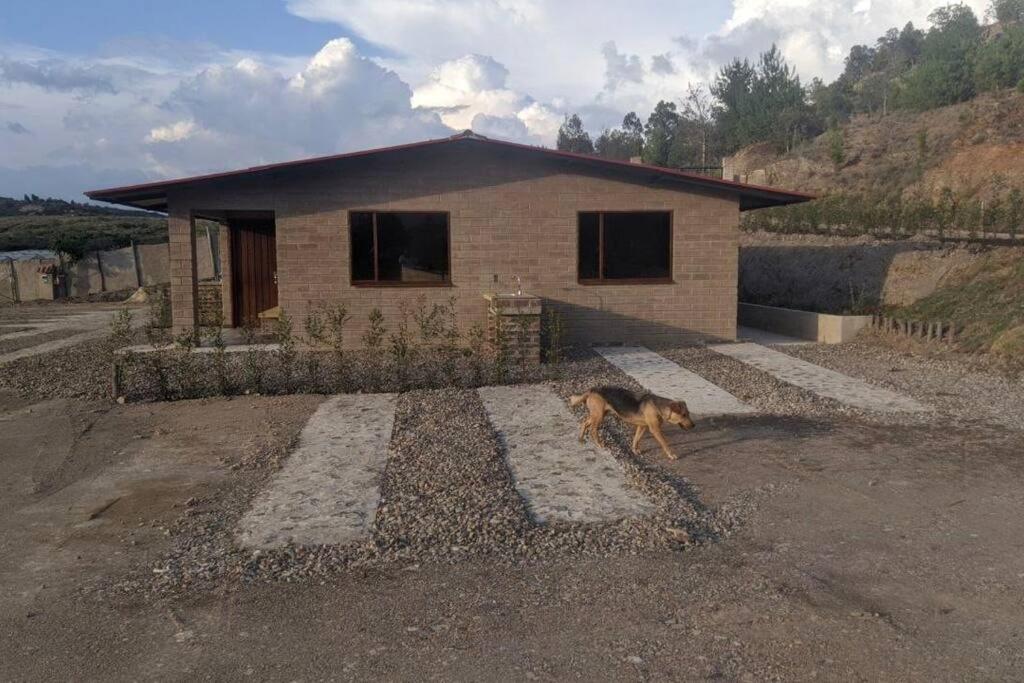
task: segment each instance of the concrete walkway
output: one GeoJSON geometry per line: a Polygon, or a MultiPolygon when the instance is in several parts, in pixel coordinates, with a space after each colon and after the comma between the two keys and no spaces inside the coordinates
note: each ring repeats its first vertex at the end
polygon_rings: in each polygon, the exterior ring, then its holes
{"type": "Polygon", "coordinates": [[[685,401],[691,413],[697,418],[718,415],[751,413],[755,410],[719,387],[662,356],[644,347],[599,347],[594,349],[610,362],[635,380],[648,391],[667,398],[685,401]]]}
{"type": "Polygon", "coordinates": [[[820,395],[860,409],[887,412],[920,412],[928,409],[911,398],[869,384],[863,381],[822,367],[754,343],[709,345],[710,350],[729,356],[770,374],[785,382],[808,390],[820,395]]]}
{"type": "Polygon", "coordinates": [[[395,411],[395,395],[391,394],[339,395],[322,403],[302,430],[299,446],[268,486],[255,500],[250,510],[240,522],[238,540],[242,545],[261,548],[281,547],[290,542],[298,545],[341,544],[357,541],[369,535],[380,496],[380,482],[387,458],[395,411]]]}
{"type": "Polygon", "coordinates": [[[579,419],[571,412],[566,402],[545,386],[538,385],[484,387],[478,390],[488,415],[505,448],[515,485],[537,522],[594,522],[641,516],[654,512],[654,505],[637,490],[628,486],[621,466],[609,452],[600,449],[590,441],[583,445],[578,442],[579,419]]]}

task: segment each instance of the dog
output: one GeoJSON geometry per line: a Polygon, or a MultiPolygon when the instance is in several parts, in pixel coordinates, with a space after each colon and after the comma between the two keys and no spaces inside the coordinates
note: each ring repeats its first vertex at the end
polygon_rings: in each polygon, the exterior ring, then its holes
{"type": "Polygon", "coordinates": [[[580,395],[572,395],[569,400],[570,406],[575,407],[585,403],[588,413],[581,425],[579,439],[581,443],[585,442],[588,433],[601,448],[605,448],[598,430],[608,410],[624,422],[636,427],[632,445],[632,452],[639,455],[639,442],[648,429],[669,459],[677,458],[670,448],[661,430],[661,425],[666,422],[680,426],[684,430],[693,429],[695,425],[684,401],[675,401],[649,393],[639,395],[623,388],[611,386],[594,387],[580,395]]]}

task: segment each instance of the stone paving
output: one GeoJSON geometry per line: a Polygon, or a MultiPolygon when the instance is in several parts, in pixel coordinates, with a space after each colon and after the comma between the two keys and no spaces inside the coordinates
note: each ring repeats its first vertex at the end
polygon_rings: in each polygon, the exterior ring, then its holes
{"type": "Polygon", "coordinates": [[[913,399],[891,391],[871,385],[863,381],[805,361],[755,343],[709,345],[710,350],[729,356],[776,377],[781,380],[823,396],[860,409],[884,412],[921,412],[929,409],[913,399]]]}
{"type": "Polygon", "coordinates": [[[395,394],[353,394],[334,397],[320,405],[301,432],[299,445],[239,523],[238,541],[245,546],[263,548],[281,547],[289,543],[299,545],[342,544],[357,541],[369,536],[380,497],[380,483],[388,455],[395,411],[395,394]]]}
{"type": "Polygon", "coordinates": [[[589,441],[585,444],[578,443],[579,418],[572,413],[565,401],[544,385],[489,386],[478,390],[486,411],[506,451],[508,463],[517,489],[537,522],[594,522],[641,516],[654,512],[654,504],[636,489],[628,486],[622,467],[611,454],[589,441]]]}
{"type": "Polygon", "coordinates": [[[667,398],[685,401],[691,413],[698,418],[719,415],[751,413],[755,410],[721,388],[664,357],[644,347],[624,347],[598,347],[594,349],[610,362],[635,380],[648,391],[667,398]]]}

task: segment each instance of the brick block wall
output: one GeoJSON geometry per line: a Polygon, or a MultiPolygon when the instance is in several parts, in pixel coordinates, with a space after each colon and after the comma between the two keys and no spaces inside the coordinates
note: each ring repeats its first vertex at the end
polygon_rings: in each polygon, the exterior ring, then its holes
{"type": "Polygon", "coordinates": [[[542,301],[539,297],[527,296],[506,297],[487,293],[484,297],[487,305],[487,321],[486,338],[491,349],[496,352],[504,348],[514,362],[539,363],[541,359],[540,337],[541,333],[541,318],[543,311],[542,301]]]}
{"type": "Polygon", "coordinates": [[[198,295],[193,223],[188,206],[179,203],[169,206],[168,226],[169,242],[168,246],[173,333],[177,334],[196,327],[198,323],[196,301],[198,295]]]}
{"type": "Polygon", "coordinates": [[[517,275],[525,292],[539,296],[563,316],[567,343],[622,342],[657,344],[709,338],[734,339],[736,320],[739,204],[736,194],[679,186],[684,192],[641,179],[626,179],[605,170],[585,169],[515,151],[439,147],[335,162],[329,167],[298,167],[255,178],[244,178],[178,190],[170,195],[172,268],[176,324],[194,316],[187,281],[189,243],[181,229],[191,211],[270,210],[275,211],[279,302],[299,327],[311,305],[344,301],[353,317],[345,337],[357,347],[371,309],[380,307],[390,328],[397,321],[399,302],[445,303],[454,296],[459,325],[464,333],[473,324],[486,327],[486,307],[480,304],[484,292],[513,292],[517,275]],[[366,209],[444,211],[450,214],[451,287],[354,287],[350,285],[349,211],[366,209]],[[577,212],[603,210],[669,210],[673,218],[672,283],[666,284],[622,285],[582,285],[577,282],[577,212]]]}
{"type": "Polygon", "coordinates": [[[223,310],[222,305],[222,286],[220,281],[205,281],[199,283],[197,303],[199,324],[203,326],[212,326],[222,321],[223,310]]]}

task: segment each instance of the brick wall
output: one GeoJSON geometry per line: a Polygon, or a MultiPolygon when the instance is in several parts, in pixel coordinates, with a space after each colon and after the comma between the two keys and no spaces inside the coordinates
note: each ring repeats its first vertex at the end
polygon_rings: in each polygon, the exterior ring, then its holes
{"type": "Polygon", "coordinates": [[[473,324],[486,325],[485,292],[512,292],[518,274],[524,291],[541,297],[564,316],[567,342],[635,342],[652,344],[710,337],[731,339],[735,337],[739,208],[736,196],[725,192],[691,189],[676,191],[660,183],[624,179],[606,171],[574,169],[561,160],[541,159],[517,151],[440,147],[336,162],[329,168],[293,168],[260,178],[233,179],[202,188],[183,188],[169,194],[173,286],[176,324],[188,324],[194,315],[189,293],[187,256],[191,247],[186,228],[191,210],[273,210],[276,214],[279,302],[299,327],[307,309],[319,302],[344,301],[353,317],[347,338],[356,346],[372,307],[380,307],[390,327],[397,316],[399,301],[413,302],[422,295],[430,305],[455,297],[459,323],[464,332],[473,324]],[[404,288],[351,287],[349,266],[348,211],[369,209],[433,210],[450,212],[451,268],[452,287],[404,288]],[[577,283],[577,212],[597,210],[668,210],[673,212],[673,283],[645,285],[581,285],[577,283]]]}
{"type": "Polygon", "coordinates": [[[205,281],[199,283],[197,304],[199,324],[203,326],[211,326],[222,320],[223,311],[222,306],[222,286],[220,281],[205,281]]]}

